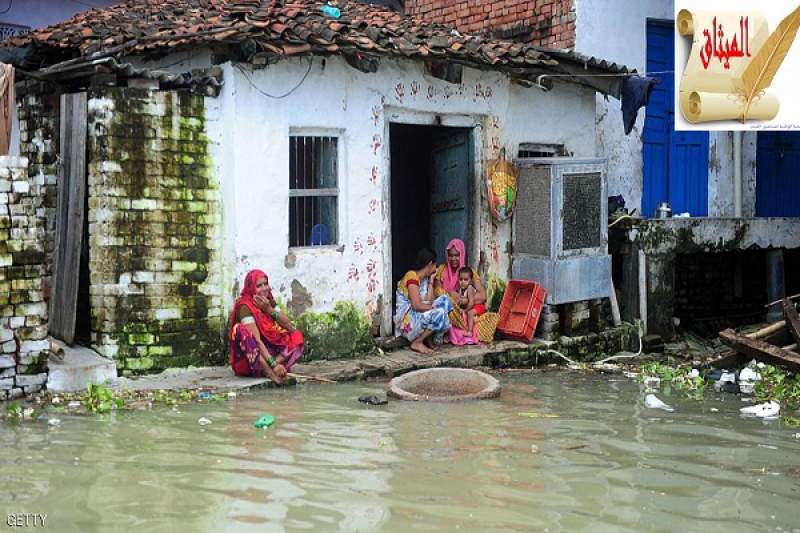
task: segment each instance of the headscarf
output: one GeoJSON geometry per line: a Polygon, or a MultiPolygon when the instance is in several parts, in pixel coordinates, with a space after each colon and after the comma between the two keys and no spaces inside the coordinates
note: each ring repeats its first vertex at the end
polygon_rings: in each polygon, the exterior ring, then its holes
{"type": "MultiPolygon", "coordinates": [[[[246,274],[244,285],[239,297],[236,301],[233,308],[230,320],[231,333],[235,325],[238,321],[238,316],[239,310],[242,305],[246,306],[250,311],[255,320],[255,322],[263,340],[275,346],[287,346],[292,350],[293,336],[287,334],[287,331],[276,322],[273,317],[263,312],[255,303],[253,299],[257,292],[256,284],[257,280],[263,277],[268,280],[267,276],[262,270],[254,269],[246,274]]],[[[268,296],[272,305],[276,305],[271,293],[268,296]]]]}
{"type": "Polygon", "coordinates": [[[445,251],[445,261],[442,279],[442,285],[445,291],[453,291],[457,290],[458,284],[458,270],[466,265],[466,257],[465,246],[462,240],[454,237],[447,245],[445,251]],[[448,252],[452,247],[459,251],[459,264],[457,268],[453,269],[450,264],[448,252]]]}

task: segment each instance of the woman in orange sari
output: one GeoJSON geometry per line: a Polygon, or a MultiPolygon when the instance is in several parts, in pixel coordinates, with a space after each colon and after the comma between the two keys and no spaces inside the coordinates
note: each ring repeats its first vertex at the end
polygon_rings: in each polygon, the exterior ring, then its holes
{"type": "Polygon", "coordinates": [[[303,356],[304,340],[302,333],[294,328],[286,315],[280,312],[272,295],[268,279],[265,273],[259,270],[252,270],[246,276],[243,289],[233,308],[230,319],[230,364],[236,376],[261,376],[268,377],[280,385],[287,373],[296,362],[303,356]]]}

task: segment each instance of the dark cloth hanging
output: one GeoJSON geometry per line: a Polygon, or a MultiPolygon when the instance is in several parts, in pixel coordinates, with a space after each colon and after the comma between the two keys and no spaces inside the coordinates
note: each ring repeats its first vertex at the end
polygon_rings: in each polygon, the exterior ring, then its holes
{"type": "Polygon", "coordinates": [[[654,86],[661,81],[657,78],[652,77],[628,76],[623,79],[621,104],[625,134],[628,135],[633,128],[637,115],[639,109],[647,104],[651,92],[654,86]]]}

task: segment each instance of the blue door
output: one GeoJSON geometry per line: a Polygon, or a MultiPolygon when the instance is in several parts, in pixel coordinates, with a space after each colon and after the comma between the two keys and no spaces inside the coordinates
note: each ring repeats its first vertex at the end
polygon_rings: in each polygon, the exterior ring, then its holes
{"type": "Polygon", "coordinates": [[[757,136],[756,211],[756,216],[763,217],[800,217],[800,132],[771,132],[759,132],[757,136]]]}
{"type": "Polygon", "coordinates": [[[647,72],[660,79],[660,83],[654,87],[647,105],[643,137],[643,187],[642,210],[644,216],[653,217],[658,204],[663,201],[669,202],[674,213],[688,212],[693,216],[707,216],[708,166],[708,132],[676,132],[674,126],[674,31],[672,22],[647,21],[647,72]]]}
{"type": "MultiPolygon", "coordinates": [[[[461,238],[468,246],[470,241],[469,224],[469,194],[472,184],[470,136],[467,132],[456,132],[434,143],[432,155],[431,226],[431,244],[438,255],[442,253],[451,238],[461,238]]],[[[442,257],[437,258],[443,262],[442,257]]]]}

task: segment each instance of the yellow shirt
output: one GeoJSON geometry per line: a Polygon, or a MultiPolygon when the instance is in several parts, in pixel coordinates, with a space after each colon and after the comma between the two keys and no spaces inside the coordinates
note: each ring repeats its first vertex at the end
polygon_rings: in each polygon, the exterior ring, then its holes
{"type": "Polygon", "coordinates": [[[419,287],[421,282],[415,270],[409,270],[398,283],[398,290],[404,295],[408,298],[408,285],[416,285],[419,287]]]}

